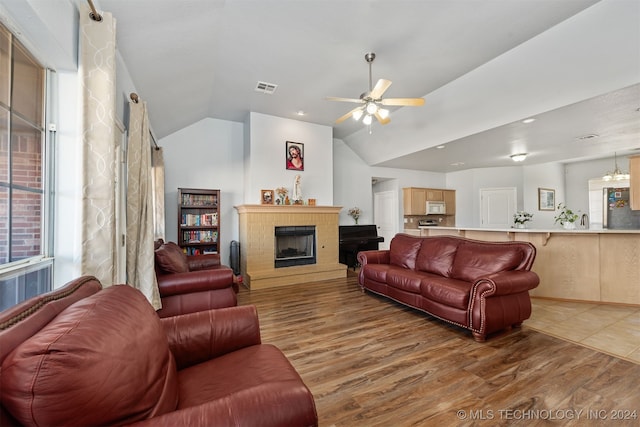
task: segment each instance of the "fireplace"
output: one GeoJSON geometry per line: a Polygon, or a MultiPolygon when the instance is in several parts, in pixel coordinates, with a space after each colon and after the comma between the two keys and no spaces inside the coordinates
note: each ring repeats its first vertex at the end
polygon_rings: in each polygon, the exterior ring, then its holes
{"type": "Polygon", "coordinates": [[[316,245],[315,238],[315,226],[280,226],[275,228],[274,263],[274,267],[278,268],[302,265],[315,264],[316,260],[315,249],[316,245]]]}
{"type": "Polygon", "coordinates": [[[240,267],[244,285],[252,290],[291,285],[301,285],[312,282],[346,277],[346,266],[338,261],[338,219],[341,206],[283,205],[241,205],[236,207],[239,215],[239,233],[241,254],[240,259],[240,267]],[[293,229],[303,235],[295,238],[300,242],[293,243],[286,234],[292,234],[293,229]],[[283,233],[282,242],[276,243],[276,229],[283,233]],[[276,262],[275,258],[283,258],[276,262]]]}

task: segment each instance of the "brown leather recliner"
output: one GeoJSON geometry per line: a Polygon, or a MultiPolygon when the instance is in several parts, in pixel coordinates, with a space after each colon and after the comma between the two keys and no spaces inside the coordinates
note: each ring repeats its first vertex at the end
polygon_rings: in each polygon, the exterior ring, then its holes
{"type": "Polygon", "coordinates": [[[157,312],[160,317],[167,317],[217,308],[236,306],[237,302],[236,294],[239,289],[234,277],[232,269],[221,264],[218,254],[195,255],[191,256],[185,255],[177,244],[161,240],[155,241],[155,270],[162,304],[162,308],[157,312]]]}
{"type": "Polygon", "coordinates": [[[55,291],[33,298],[0,313],[0,423],[3,427],[29,425],[66,426],[82,425],[189,426],[314,426],[318,421],[313,396],[284,354],[274,346],[261,343],[257,314],[254,305],[204,311],[160,319],[140,291],[126,285],[115,285],[104,289],[95,277],[84,276],[55,291]]]}

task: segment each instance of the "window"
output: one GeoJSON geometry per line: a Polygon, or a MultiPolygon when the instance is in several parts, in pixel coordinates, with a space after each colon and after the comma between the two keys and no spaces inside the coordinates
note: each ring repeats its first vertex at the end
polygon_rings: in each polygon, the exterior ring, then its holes
{"type": "Polygon", "coordinates": [[[0,25],[0,287],[0,306],[5,308],[5,303],[11,301],[13,305],[26,297],[33,296],[31,291],[24,289],[28,281],[30,290],[38,289],[38,294],[51,288],[51,263],[47,262],[42,266],[47,271],[41,274],[34,270],[34,263],[42,259],[47,253],[45,244],[48,231],[45,206],[48,206],[47,193],[48,184],[44,178],[47,171],[46,146],[46,137],[44,128],[45,84],[46,71],[25,48],[4,26],[0,25]],[[34,284],[33,280],[11,280],[7,278],[26,274],[29,269],[28,277],[44,278],[45,282],[41,280],[34,284]],[[20,273],[21,263],[25,266],[20,273]]]}

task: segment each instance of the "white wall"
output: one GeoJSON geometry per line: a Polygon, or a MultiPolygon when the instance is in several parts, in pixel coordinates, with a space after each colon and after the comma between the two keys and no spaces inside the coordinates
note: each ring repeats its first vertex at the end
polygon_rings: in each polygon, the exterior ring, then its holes
{"type": "Polygon", "coordinates": [[[517,195],[517,210],[521,210],[523,205],[522,166],[500,168],[474,169],[464,171],[449,173],[446,176],[446,188],[456,189],[456,226],[467,227],[481,227],[481,213],[480,190],[491,188],[504,188],[515,187],[517,195]]]}
{"type": "Polygon", "coordinates": [[[341,225],[348,225],[353,224],[353,219],[346,214],[349,208],[357,206],[363,211],[359,221],[360,224],[373,224],[373,201],[372,178],[390,179],[384,183],[384,189],[393,189],[398,192],[398,230],[403,230],[403,205],[402,188],[414,187],[451,188],[453,187],[445,187],[445,175],[441,173],[369,166],[346,144],[342,140],[334,139],[333,144],[334,204],[344,208],[340,213],[339,221],[341,225]]]}
{"type": "Polygon", "coordinates": [[[248,141],[250,150],[246,161],[244,204],[260,204],[260,190],[287,187],[291,197],[295,176],[300,174],[302,194],[305,201],[310,198],[315,198],[317,205],[333,205],[334,201],[333,191],[332,146],[332,127],[250,112],[248,141]],[[304,144],[304,171],[286,170],[286,140],[304,144]]]}
{"type": "Polygon", "coordinates": [[[178,188],[192,188],[217,189],[221,190],[220,233],[220,251],[221,261],[226,264],[229,258],[229,245],[232,240],[238,240],[238,216],[234,206],[244,203],[243,192],[244,149],[243,140],[244,135],[242,123],[208,118],[161,139],[158,143],[163,149],[165,164],[165,220],[166,240],[177,242],[177,213],[178,205],[177,194],[178,188]]]}
{"type": "Polygon", "coordinates": [[[555,190],[555,206],[562,202],[566,204],[566,187],[564,175],[564,165],[559,163],[547,163],[547,164],[527,166],[523,167],[523,187],[524,199],[523,208],[525,211],[533,214],[533,220],[527,225],[531,228],[551,228],[558,227],[555,223],[554,217],[558,214],[557,210],[551,211],[542,211],[538,210],[538,188],[545,188],[555,190]]]}

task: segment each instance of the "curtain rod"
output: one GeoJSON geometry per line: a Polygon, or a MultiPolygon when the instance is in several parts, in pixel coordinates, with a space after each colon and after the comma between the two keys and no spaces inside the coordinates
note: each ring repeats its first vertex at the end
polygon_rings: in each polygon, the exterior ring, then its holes
{"type": "MultiPolygon", "coordinates": [[[[139,101],[139,97],[137,93],[133,92],[131,93],[130,94],[130,98],[132,101],[133,102],[137,104],[139,101]]],[[[149,129],[149,133],[156,150],[159,150],[160,147],[158,145],[152,132],[149,129]]]]}
{"type": "Polygon", "coordinates": [[[87,0],[88,3],[91,10],[90,14],[89,15],[91,19],[97,22],[101,22],[102,21],[102,17],[97,11],[92,1],[93,0],[87,0]]]}

